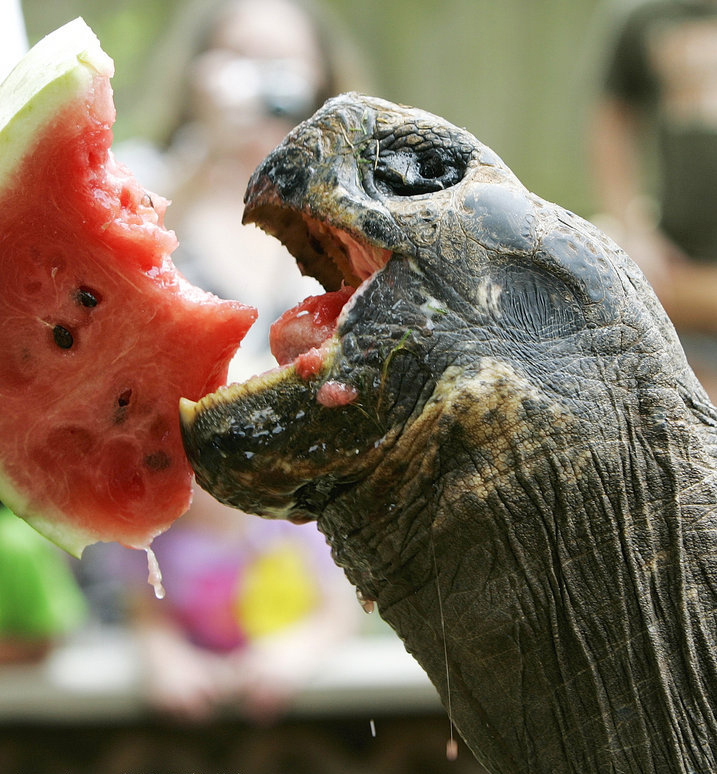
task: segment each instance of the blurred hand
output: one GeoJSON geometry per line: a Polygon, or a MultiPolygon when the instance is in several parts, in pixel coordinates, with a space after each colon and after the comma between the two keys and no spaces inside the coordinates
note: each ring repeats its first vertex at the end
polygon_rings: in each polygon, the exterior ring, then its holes
{"type": "Polygon", "coordinates": [[[195,722],[205,721],[213,715],[216,707],[222,696],[223,688],[220,678],[217,657],[194,646],[173,630],[159,627],[143,632],[143,640],[148,652],[145,680],[146,698],[150,705],[160,712],[195,722]]]}

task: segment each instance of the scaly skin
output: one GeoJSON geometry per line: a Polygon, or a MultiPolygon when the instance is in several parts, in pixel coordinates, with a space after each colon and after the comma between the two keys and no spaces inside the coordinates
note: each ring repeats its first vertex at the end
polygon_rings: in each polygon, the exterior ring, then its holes
{"type": "Polygon", "coordinates": [[[340,565],[365,598],[377,600],[381,615],[394,627],[449,705],[442,636],[445,628],[453,721],[478,759],[494,773],[717,772],[717,675],[715,465],[717,415],[686,363],[673,329],[641,273],[613,243],[580,218],[529,193],[497,157],[470,134],[426,113],[354,94],[333,100],[289,136],[255,173],[247,194],[247,217],[284,240],[307,271],[320,277],[328,289],[365,274],[354,242],[384,267],[367,279],[344,309],[315,373],[292,366],[184,407],[184,441],[201,485],[223,501],[265,516],[318,520],[340,565]],[[346,405],[326,407],[316,397],[328,379],[355,388],[359,397],[346,405]]]}

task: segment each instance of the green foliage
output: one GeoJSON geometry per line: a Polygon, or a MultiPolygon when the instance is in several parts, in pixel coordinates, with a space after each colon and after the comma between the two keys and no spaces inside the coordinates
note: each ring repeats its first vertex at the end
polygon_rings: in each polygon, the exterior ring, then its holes
{"type": "Polygon", "coordinates": [[[52,637],[71,630],[82,621],[86,613],[85,600],[73,577],[63,553],[5,507],[0,504],[0,637],[37,638],[52,637]]]}

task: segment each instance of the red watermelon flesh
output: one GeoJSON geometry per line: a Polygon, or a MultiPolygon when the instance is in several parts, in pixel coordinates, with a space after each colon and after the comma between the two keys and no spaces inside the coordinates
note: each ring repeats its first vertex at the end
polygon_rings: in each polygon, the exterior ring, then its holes
{"type": "MultiPolygon", "coordinates": [[[[111,63],[81,19],[57,31],[45,57],[69,56],[71,76],[58,85],[57,79],[31,94],[19,114],[23,122],[13,133],[13,120],[0,125],[0,151],[12,149],[0,163],[0,499],[49,538],[76,555],[89,543],[105,539],[141,549],[189,508],[193,473],[183,452],[177,409],[180,396],[197,399],[224,383],[230,359],[255,318],[255,310],[238,302],[221,300],[189,284],[174,268],[169,255],[176,245],[175,235],[162,225],[167,201],[144,190],[128,170],[115,162],[110,150],[114,112],[110,87],[111,63]]],[[[35,60],[24,80],[10,77],[0,88],[0,104],[9,99],[7,83],[16,91],[43,65],[35,60]]]]}

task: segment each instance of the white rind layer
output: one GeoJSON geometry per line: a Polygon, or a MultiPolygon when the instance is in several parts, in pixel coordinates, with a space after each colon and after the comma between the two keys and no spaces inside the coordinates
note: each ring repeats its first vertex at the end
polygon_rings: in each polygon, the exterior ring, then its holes
{"type": "Polygon", "coordinates": [[[96,36],[81,18],[77,18],[51,33],[37,43],[21,60],[0,85],[0,188],[32,147],[38,134],[61,109],[89,91],[96,76],[111,77],[114,73],[114,62],[102,49],[96,36]]]}

